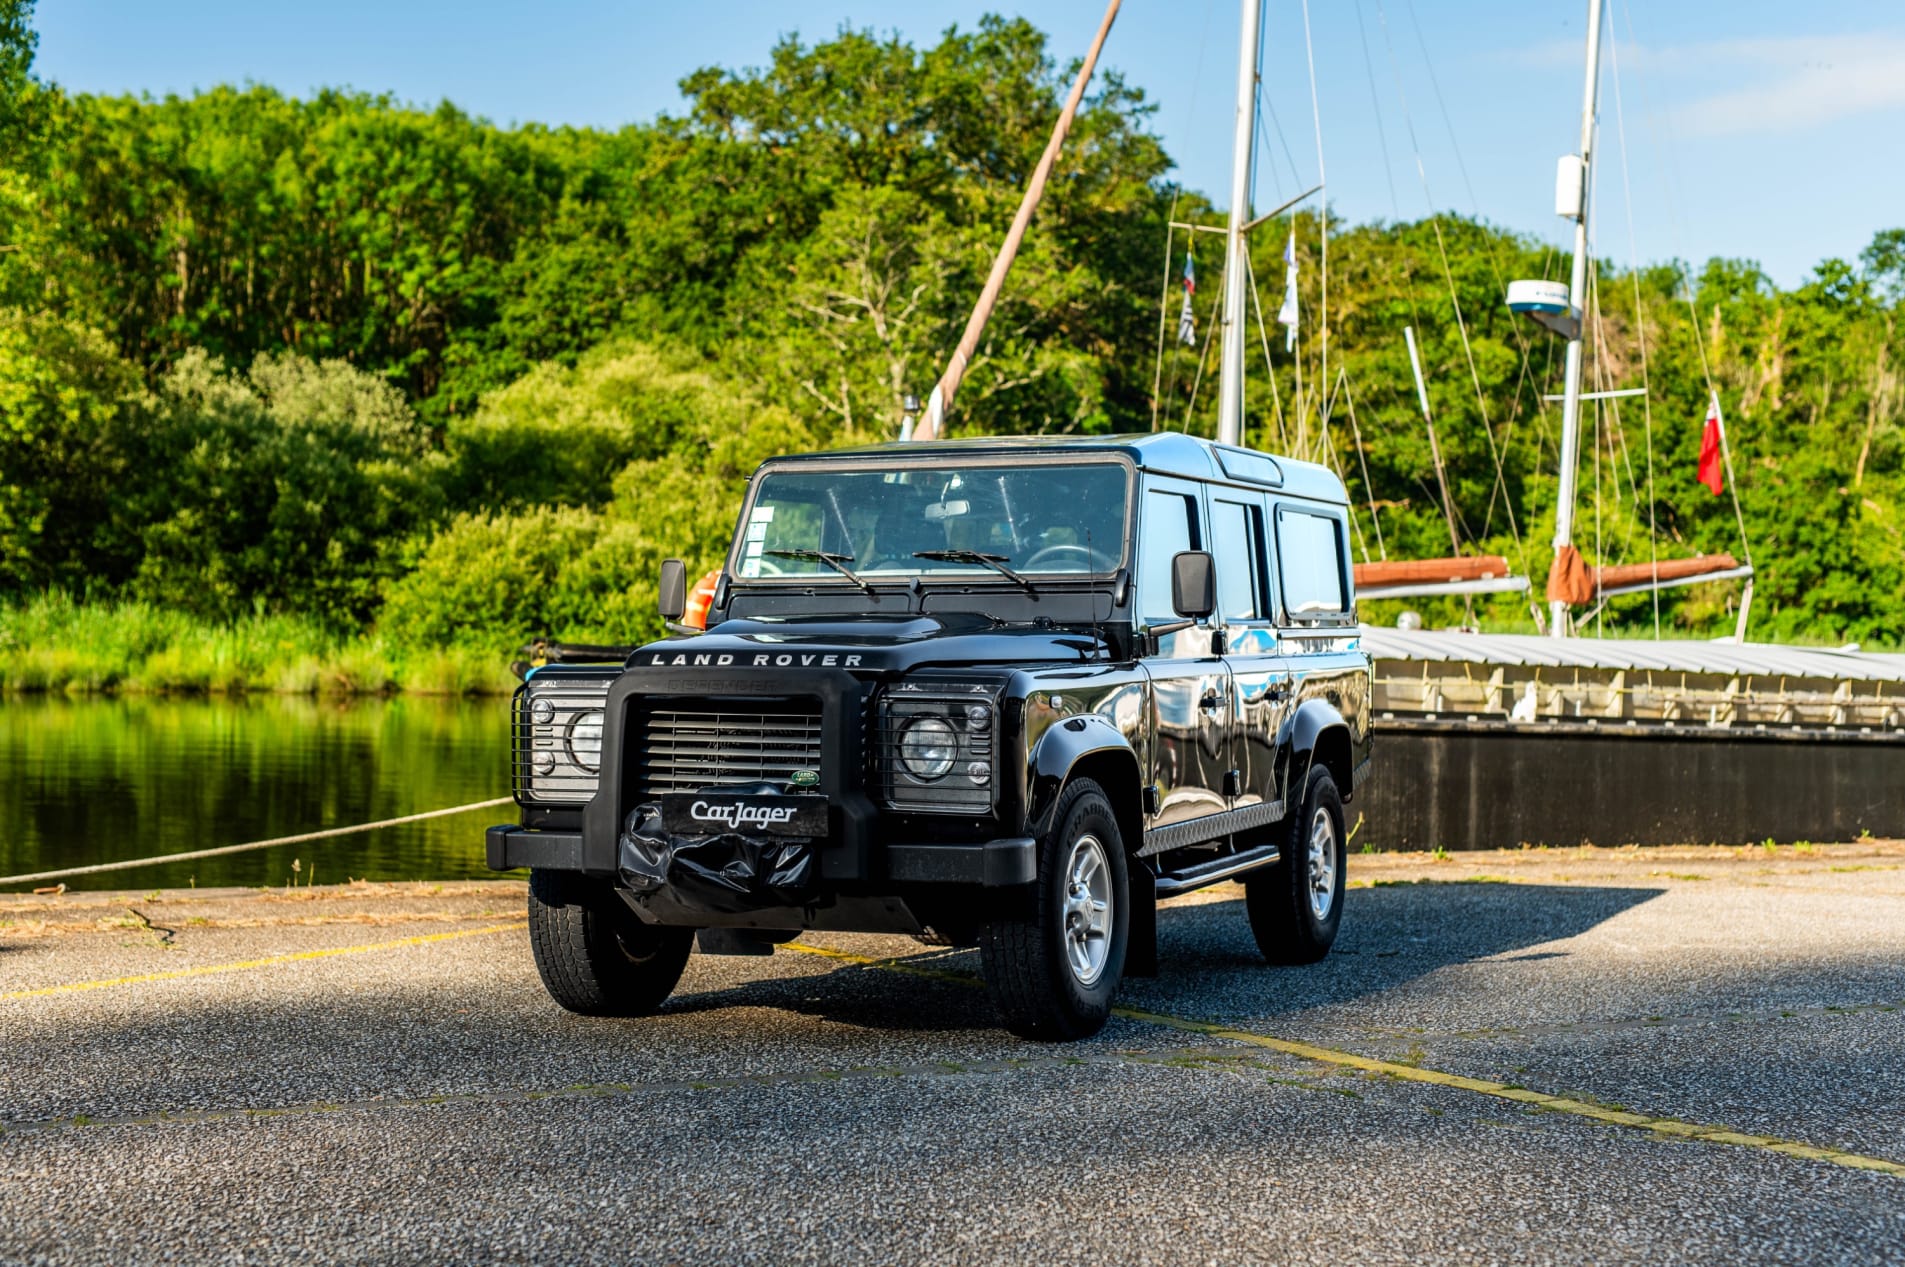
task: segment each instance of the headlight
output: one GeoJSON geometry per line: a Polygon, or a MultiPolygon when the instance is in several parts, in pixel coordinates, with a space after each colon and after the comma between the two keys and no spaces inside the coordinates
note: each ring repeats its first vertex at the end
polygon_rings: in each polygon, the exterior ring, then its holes
{"type": "Polygon", "coordinates": [[[517,693],[514,704],[514,792],[521,803],[583,805],[592,799],[598,787],[603,737],[605,697],[619,670],[552,668],[539,669],[517,693]]]}
{"type": "Polygon", "coordinates": [[[937,717],[923,716],[905,723],[900,740],[900,758],[906,770],[916,778],[929,782],[941,778],[952,769],[958,752],[958,741],[951,724],[937,717]]]}
{"type": "Polygon", "coordinates": [[[904,682],[887,691],[880,704],[879,733],[874,744],[875,782],[884,803],[899,809],[956,813],[985,813],[991,809],[995,790],[995,748],[998,686],[924,680],[904,682]]]}
{"type": "Polygon", "coordinates": [[[599,772],[604,712],[596,710],[577,715],[569,722],[565,744],[568,755],[576,766],[592,773],[599,772]]]}

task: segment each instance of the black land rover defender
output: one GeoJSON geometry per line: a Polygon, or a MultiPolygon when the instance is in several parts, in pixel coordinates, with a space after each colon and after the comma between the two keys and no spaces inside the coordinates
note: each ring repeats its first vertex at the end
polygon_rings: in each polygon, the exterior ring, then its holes
{"type": "MultiPolygon", "coordinates": [[[[698,930],[703,952],[764,953],[805,929],[898,932],[981,949],[985,983],[1010,1029],[1029,1038],[1078,1039],[1103,1025],[1121,976],[1156,972],[1156,902],[1229,878],[1244,881],[1250,927],[1270,962],[1311,963],[1330,949],[1343,910],[1345,805],[1369,777],[1371,665],[1358,646],[1343,485],[1324,468],[1174,434],[1080,440],[986,439],[885,446],[771,460],[753,477],[705,630],[639,648],[619,667],[550,666],[532,672],[514,700],[514,788],[522,823],[488,831],[489,866],[531,869],[529,915],[534,957],[550,995],[573,1012],[626,1016],[656,1010],[677,983],[698,930]]],[[[661,608],[672,623],[683,614],[685,571],[674,561],[663,567],[661,608]]]]}

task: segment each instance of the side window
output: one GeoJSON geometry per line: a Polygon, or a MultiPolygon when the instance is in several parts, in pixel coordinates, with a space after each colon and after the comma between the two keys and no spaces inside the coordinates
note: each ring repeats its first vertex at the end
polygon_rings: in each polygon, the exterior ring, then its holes
{"type": "Polygon", "coordinates": [[[1342,564],[1341,523],[1335,518],[1285,508],[1277,516],[1277,555],[1285,609],[1291,619],[1302,620],[1339,614],[1347,607],[1342,564]]]}
{"type": "Polygon", "coordinates": [[[1177,619],[1172,599],[1172,559],[1178,553],[1196,548],[1194,506],[1190,495],[1150,489],[1145,495],[1141,527],[1142,547],[1139,577],[1139,619],[1149,625],[1177,619]]]}
{"type": "Polygon", "coordinates": [[[1248,621],[1261,619],[1265,613],[1263,573],[1263,522],[1261,509],[1257,506],[1220,500],[1215,502],[1212,540],[1216,547],[1217,584],[1220,614],[1227,621],[1248,621]]]}

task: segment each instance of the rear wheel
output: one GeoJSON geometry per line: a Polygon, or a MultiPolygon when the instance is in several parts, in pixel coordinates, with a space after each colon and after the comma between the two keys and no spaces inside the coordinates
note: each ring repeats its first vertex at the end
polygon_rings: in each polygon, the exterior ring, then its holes
{"type": "Polygon", "coordinates": [[[1040,840],[1037,878],[1029,894],[1017,895],[987,922],[980,939],[986,985],[1009,1030],[1025,1038],[1066,1042],[1095,1034],[1104,1024],[1125,965],[1130,912],[1124,846],[1110,801],[1096,782],[1080,778],[1067,787],[1056,809],[1053,830],[1040,840]]]}
{"type": "Polygon", "coordinates": [[[1342,802],[1332,776],[1320,765],[1311,768],[1297,811],[1280,826],[1281,859],[1276,865],[1251,875],[1245,882],[1247,914],[1259,948],[1271,964],[1307,964],[1323,959],[1333,944],[1340,925],[1345,873],[1345,838],[1342,802]]]}
{"type": "Polygon", "coordinates": [[[528,902],[529,933],[538,970],[549,996],[569,1011],[588,1016],[640,1016],[656,1012],[677,984],[692,948],[694,929],[652,926],[643,922],[614,891],[611,882],[571,872],[536,869],[531,872],[528,902]]]}

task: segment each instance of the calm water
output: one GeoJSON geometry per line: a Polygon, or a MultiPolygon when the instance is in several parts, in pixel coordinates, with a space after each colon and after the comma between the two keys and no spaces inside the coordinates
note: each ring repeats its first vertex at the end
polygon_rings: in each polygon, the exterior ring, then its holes
{"type": "MultiPolygon", "coordinates": [[[[119,699],[79,700],[0,697],[0,876],[191,850],[375,820],[497,797],[508,793],[508,702],[408,698],[340,702],[274,697],[234,700],[119,699]]],[[[512,817],[507,805],[400,828],[207,860],[108,873],[67,882],[74,888],[120,889],[199,885],[279,885],[291,878],[294,858],[301,862],[300,882],[334,883],[353,877],[377,880],[478,878],[491,875],[483,865],[483,827],[512,817]]]]}

